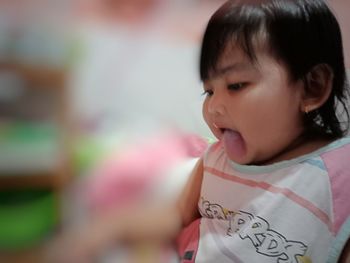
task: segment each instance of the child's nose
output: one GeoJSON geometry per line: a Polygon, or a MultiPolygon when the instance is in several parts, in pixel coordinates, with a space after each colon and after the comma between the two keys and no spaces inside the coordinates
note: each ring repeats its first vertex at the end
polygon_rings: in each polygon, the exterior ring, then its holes
{"type": "Polygon", "coordinates": [[[224,96],[225,95],[218,92],[216,93],[215,93],[210,97],[208,105],[208,111],[210,114],[217,115],[222,115],[224,114],[226,109],[225,104],[225,100],[224,96]]]}

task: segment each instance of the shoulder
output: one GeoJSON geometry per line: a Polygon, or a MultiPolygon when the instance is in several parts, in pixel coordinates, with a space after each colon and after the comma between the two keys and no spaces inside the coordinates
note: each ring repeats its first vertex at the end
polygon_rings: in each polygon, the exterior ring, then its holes
{"type": "Polygon", "coordinates": [[[350,235],[350,204],[348,201],[350,198],[350,140],[349,136],[336,141],[331,144],[331,148],[320,155],[323,161],[329,177],[330,187],[332,198],[334,229],[336,237],[332,250],[338,256],[343,246],[343,248],[339,262],[343,263],[350,262],[350,243],[349,239],[350,235]]]}
{"type": "Polygon", "coordinates": [[[329,168],[333,168],[337,167],[338,169],[350,167],[349,157],[350,153],[350,137],[346,137],[335,141],[325,147],[325,151],[322,153],[320,155],[323,160],[328,167],[329,168]]]}
{"type": "MultiPolygon", "coordinates": [[[[337,195],[339,199],[338,195],[342,195],[347,198],[350,198],[350,192],[347,190],[350,189],[350,138],[345,138],[338,140],[329,145],[329,149],[320,155],[328,174],[332,190],[333,195],[337,195]]],[[[349,214],[350,212],[350,204],[349,207],[349,214]]]]}

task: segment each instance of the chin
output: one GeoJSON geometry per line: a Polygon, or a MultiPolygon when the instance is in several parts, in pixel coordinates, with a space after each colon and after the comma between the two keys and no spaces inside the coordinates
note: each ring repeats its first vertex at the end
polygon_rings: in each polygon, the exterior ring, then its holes
{"type": "Polygon", "coordinates": [[[234,156],[230,156],[230,154],[226,152],[227,155],[229,159],[235,163],[239,164],[240,165],[249,165],[254,163],[254,162],[246,153],[245,155],[240,157],[234,156]]]}

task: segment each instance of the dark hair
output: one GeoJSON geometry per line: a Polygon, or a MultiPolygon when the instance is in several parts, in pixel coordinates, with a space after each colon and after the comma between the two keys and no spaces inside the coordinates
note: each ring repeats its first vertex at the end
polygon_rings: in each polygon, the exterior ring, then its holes
{"type": "Polygon", "coordinates": [[[286,66],[292,81],[305,80],[307,74],[317,65],[323,64],[328,65],[334,74],[332,90],[328,100],[317,110],[308,113],[305,117],[306,131],[317,131],[324,135],[336,138],[343,136],[348,129],[349,114],[346,105],[348,94],[348,85],[345,68],[341,32],[337,20],[327,5],[323,0],[234,0],[227,2],[213,14],[208,24],[203,38],[200,59],[200,76],[202,81],[208,79],[211,71],[215,71],[216,64],[230,40],[242,50],[252,62],[256,61],[256,51],[257,43],[264,43],[268,51],[277,61],[281,61],[286,66]],[[341,122],[340,118],[343,113],[346,121],[341,122]],[[338,106],[342,107],[340,113],[338,106]]]}

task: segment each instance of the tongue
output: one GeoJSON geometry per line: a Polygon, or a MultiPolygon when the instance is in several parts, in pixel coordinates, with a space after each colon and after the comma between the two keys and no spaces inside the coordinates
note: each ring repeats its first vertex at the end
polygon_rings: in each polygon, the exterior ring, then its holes
{"type": "Polygon", "coordinates": [[[229,157],[234,159],[243,157],[246,151],[244,141],[241,135],[237,132],[230,130],[225,130],[222,141],[223,141],[224,146],[225,150],[229,157]]]}

